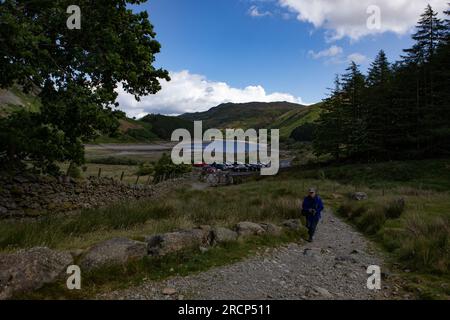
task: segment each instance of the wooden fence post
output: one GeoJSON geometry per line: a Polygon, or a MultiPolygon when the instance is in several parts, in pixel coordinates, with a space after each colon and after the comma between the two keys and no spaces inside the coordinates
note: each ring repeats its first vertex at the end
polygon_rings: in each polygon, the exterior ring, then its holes
{"type": "Polygon", "coordinates": [[[124,176],[124,171],[122,171],[120,179],[120,181],[122,181],[124,176]]]}
{"type": "Polygon", "coordinates": [[[102,177],[101,176],[102,168],[100,167],[98,171],[98,178],[102,177]]]}
{"type": "Polygon", "coordinates": [[[137,185],[140,177],[138,174],[137,177],[135,184],[137,185]]]}
{"type": "Polygon", "coordinates": [[[147,180],[146,185],[149,185],[150,181],[151,175],[149,175],[147,180]]]}

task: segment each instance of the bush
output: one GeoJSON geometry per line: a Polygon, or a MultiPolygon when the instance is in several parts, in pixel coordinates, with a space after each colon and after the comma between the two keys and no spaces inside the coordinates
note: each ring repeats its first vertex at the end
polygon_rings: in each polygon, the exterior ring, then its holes
{"type": "Polygon", "coordinates": [[[349,216],[349,214],[352,210],[352,206],[350,204],[346,203],[340,205],[337,210],[336,212],[340,215],[348,218],[349,216]]]}
{"type": "Polygon", "coordinates": [[[79,167],[75,165],[71,164],[68,169],[67,172],[67,176],[68,176],[72,178],[77,179],[81,178],[81,171],[79,167]]]}
{"type": "Polygon", "coordinates": [[[153,165],[149,163],[141,163],[139,166],[138,171],[137,169],[136,175],[141,176],[152,175],[154,172],[155,171],[153,165]]]}
{"type": "Polygon", "coordinates": [[[372,208],[363,213],[356,219],[356,223],[357,227],[367,234],[372,235],[376,234],[383,226],[386,220],[386,218],[383,211],[376,208],[372,208]]]}
{"type": "Polygon", "coordinates": [[[164,153],[158,161],[155,166],[154,182],[157,183],[162,181],[166,178],[179,176],[185,173],[191,172],[191,166],[186,164],[181,164],[177,165],[173,163],[171,159],[168,155],[164,153]]]}
{"type": "Polygon", "coordinates": [[[447,274],[450,267],[450,218],[439,217],[429,220],[424,219],[424,214],[421,215],[414,215],[405,220],[406,230],[404,236],[400,241],[398,252],[400,260],[404,262],[407,267],[424,272],[431,272],[439,274],[447,274]]]}
{"type": "Polygon", "coordinates": [[[350,202],[342,204],[337,210],[337,213],[349,219],[350,220],[354,220],[364,214],[368,211],[368,208],[366,204],[354,203],[348,203],[350,202]]]}
{"type": "Polygon", "coordinates": [[[397,219],[401,216],[405,209],[405,200],[402,198],[393,201],[387,204],[384,209],[384,213],[387,219],[397,219]]]}

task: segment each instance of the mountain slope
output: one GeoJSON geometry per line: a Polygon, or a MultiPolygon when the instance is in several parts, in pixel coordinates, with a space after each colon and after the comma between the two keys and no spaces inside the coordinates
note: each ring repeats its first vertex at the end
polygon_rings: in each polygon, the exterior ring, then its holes
{"type": "Polygon", "coordinates": [[[315,122],[319,117],[321,112],[320,103],[313,105],[304,107],[300,109],[296,109],[288,112],[279,117],[269,128],[280,129],[280,138],[289,138],[292,132],[297,128],[306,124],[310,124],[315,122]]]}
{"type": "Polygon", "coordinates": [[[26,108],[30,111],[38,111],[40,107],[40,102],[37,96],[36,92],[24,93],[19,86],[14,85],[14,86],[8,89],[0,89],[0,117],[4,117],[13,112],[22,108],[26,108]]]}
{"type": "Polygon", "coordinates": [[[251,128],[267,128],[282,115],[290,111],[299,110],[305,107],[301,105],[287,102],[273,102],[269,103],[255,102],[241,104],[228,103],[222,104],[207,111],[195,113],[187,113],[180,116],[179,117],[186,120],[194,121],[203,120],[203,128],[216,128],[220,129],[231,128],[240,128],[244,129],[251,128]]]}

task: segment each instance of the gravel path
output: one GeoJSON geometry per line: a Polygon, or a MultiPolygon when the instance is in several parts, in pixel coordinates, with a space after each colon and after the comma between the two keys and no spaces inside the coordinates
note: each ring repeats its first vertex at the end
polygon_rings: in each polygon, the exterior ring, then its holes
{"type": "Polygon", "coordinates": [[[367,277],[366,270],[368,265],[379,265],[384,272],[382,259],[365,238],[351,227],[337,218],[331,212],[326,212],[323,219],[319,225],[315,241],[311,243],[302,244],[294,243],[272,249],[265,249],[252,257],[231,265],[216,268],[197,274],[185,277],[174,277],[162,282],[146,282],[141,285],[124,290],[111,292],[97,297],[101,299],[382,299],[391,298],[391,287],[386,281],[382,280],[382,290],[370,290],[366,288],[367,277]]]}

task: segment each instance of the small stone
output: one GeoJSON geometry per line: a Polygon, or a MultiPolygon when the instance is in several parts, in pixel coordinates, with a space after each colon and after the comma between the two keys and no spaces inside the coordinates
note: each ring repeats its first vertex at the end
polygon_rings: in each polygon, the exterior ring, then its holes
{"type": "Polygon", "coordinates": [[[177,290],[173,288],[167,287],[163,289],[162,292],[164,295],[168,295],[169,296],[173,295],[177,293],[177,290]]]}
{"type": "Polygon", "coordinates": [[[352,194],[352,199],[359,201],[366,200],[368,199],[368,195],[366,193],[362,192],[356,192],[352,194]]]}
{"type": "Polygon", "coordinates": [[[315,287],[314,290],[323,297],[326,298],[332,298],[333,296],[329,291],[323,288],[319,287],[315,287]]]}

